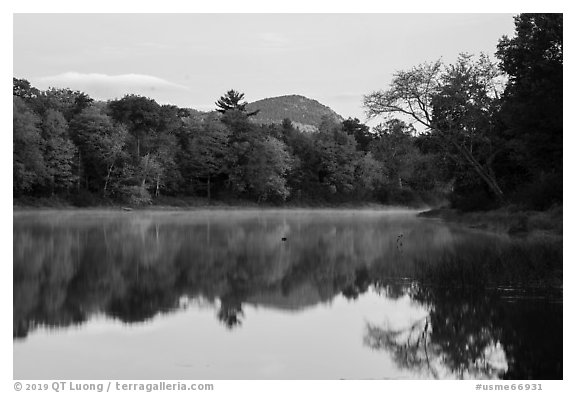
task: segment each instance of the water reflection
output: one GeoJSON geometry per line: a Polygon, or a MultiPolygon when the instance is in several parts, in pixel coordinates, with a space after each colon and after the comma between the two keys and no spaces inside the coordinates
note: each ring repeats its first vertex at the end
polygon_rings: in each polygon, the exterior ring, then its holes
{"type": "Polygon", "coordinates": [[[535,299],[534,294],[518,293],[514,300],[510,299],[508,291],[492,290],[470,292],[436,287],[422,287],[412,285],[408,290],[412,299],[426,306],[429,311],[429,315],[411,325],[400,328],[391,328],[388,321],[383,324],[367,323],[364,343],[373,349],[390,351],[401,367],[417,370],[434,378],[474,378],[541,379],[562,378],[562,304],[550,298],[539,296],[535,299]]]}
{"type": "Polygon", "coordinates": [[[562,314],[561,293],[555,294],[548,289],[543,299],[539,290],[528,293],[516,289],[510,293],[495,289],[431,285],[420,274],[432,277],[430,267],[445,260],[447,255],[461,255],[464,249],[474,249],[474,255],[511,246],[509,238],[469,232],[430,221],[420,220],[412,215],[375,212],[296,212],[104,213],[85,212],[44,214],[21,213],[14,216],[14,339],[24,340],[39,327],[57,328],[88,323],[93,316],[103,314],[126,323],[146,322],[158,314],[170,313],[183,308],[182,299],[203,299],[214,308],[215,317],[228,330],[242,329],[247,320],[245,307],[254,306],[290,312],[303,312],[319,304],[328,304],[341,294],[352,303],[369,293],[388,299],[407,298],[427,311],[427,316],[404,326],[397,326],[394,319],[377,320],[380,311],[375,307],[365,327],[363,343],[366,348],[390,354],[398,367],[425,378],[500,378],[531,379],[562,378],[562,314]],[[398,246],[398,234],[402,234],[402,247],[398,246]]]}

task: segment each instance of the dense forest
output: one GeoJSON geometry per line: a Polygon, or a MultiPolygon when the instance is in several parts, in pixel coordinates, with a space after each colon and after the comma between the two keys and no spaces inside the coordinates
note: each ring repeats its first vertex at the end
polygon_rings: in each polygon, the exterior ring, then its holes
{"type": "Polygon", "coordinates": [[[212,201],[307,205],[370,202],[409,205],[437,204],[447,200],[458,209],[473,210],[513,205],[528,209],[545,209],[562,202],[562,152],[563,18],[561,14],[521,14],[515,18],[516,35],[498,40],[495,63],[488,55],[461,54],[455,63],[430,62],[396,73],[389,87],[364,96],[367,115],[385,120],[373,129],[356,119],[339,120],[326,116],[315,132],[303,131],[293,125],[299,119],[286,119],[280,124],[259,125],[254,119],[258,111],[250,111],[242,93],[231,90],[217,100],[215,112],[204,113],[171,105],[161,105],[149,98],[133,95],[106,102],[96,101],[83,92],[60,88],[36,89],[26,79],[13,79],[13,190],[15,202],[43,198],[59,199],[78,206],[121,203],[135,206],[168,203],[179,198],[201,198],[212,201]]]}

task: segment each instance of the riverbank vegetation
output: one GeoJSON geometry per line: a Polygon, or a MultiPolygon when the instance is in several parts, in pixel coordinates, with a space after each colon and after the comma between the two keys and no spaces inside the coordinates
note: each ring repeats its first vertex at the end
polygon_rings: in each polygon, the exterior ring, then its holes
{"type": "Polygon", "coordinates": [[[438,209],[426,211],[418,214],[423,217],[434,218],[439,218],[446,221],[453,222],[477,229],[488,230],[500,233],[521,236],[536,232],[557,236],[561,236],[563,232],[563,210],[561,206],[554,206],[544,211],[539,211],[509,208],[504,208],[493,210],[486,212],[461,212],[454,209],[438,209]]]}
{"type": "Polygon", "coordinates": [[[389,87],[366,95],[363,103],[369,115],[384,120],[372,129],[356,119],[325,118],[316,132],[302,131],[288,118],[280,124],[259,125],[253,119],[257,112],[247,110],[243,94],[232,90],[219,98],[212,113],[160,104],[149,98],[132,95],[106,102],[96,101],[83,92],[56,88],[40,91],[23,79],[13,79],[13,191],[16,205],[30,206],[46,204],[81,206],[131,205],[140,206],[168,204],[185,205],[191,200],[225,204],[229,201],[251,204],[307,206],[372,203],[414,206],[436,206],[448,204],[459,210],[485,210],[511,206],[526,210],[545,210],[562,204],[562,14],[523,14],[516,17],[516,36],[502,38],[497,45],[497,64],[487,55],[462,54],[454,64],[426,63],[395,74],[389,87]]]}

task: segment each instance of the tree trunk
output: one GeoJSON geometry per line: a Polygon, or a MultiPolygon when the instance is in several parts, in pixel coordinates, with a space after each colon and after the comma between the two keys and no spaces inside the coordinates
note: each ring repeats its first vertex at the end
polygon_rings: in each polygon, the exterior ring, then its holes
{"type": "Polygon", "coordinates": [[[466,147],[461,146],[448,135],[440,129],[431,126],[431,124],[420,121],[421,123],[434,130],[437,131],[444,141],[454,146],[462,158],[473,167],[474,170],[487,185],[492,193],[496,196],[499,202],[505,202],[504,194],[497,182],[494,173],[491,169],[491,161],[495,155],[492,155],[489,159],[489,170],[486,170],[478,161],[466,147]]]}
{"type": "Polygon", "coordinates": [[[499,202],[504,202],[504,194],[499,186],[493,173],[486,170],[476,159],[466,148],[461,146],[456,142],[449,139],[451,144],[456,147],[461,156],[472,166],[475,171],[479,176],[488,186],[492,193],[498,198],[499,202]]]}
{"type": "Polygon", "coordinates": [[[107,193],[107,187],[109,183],[110,175],[111,177],[111,172],[113,168],[113,164],[109,167],[108,171],[107,176],[106,178],[103,193],[105,197],[107,193]]]}
{"type": "Polygon", "coordinates": [[[207,195],[208,203],[210,203],[211,199],[211,180],[210,176],[208,176],[207,181],[207,195]]]}
{"type": "Polygon", "coordinates": [[[148,160],[149,158],[147,154],[144,158],[145,162],[144,163],[144,170],[142,182],[141,187],[145,188],[147,174],[148,166],[148,160]]]}
{"type": "Polygon", "coordinates": [[[82,175],[81,168],[81,154],[79,148],[78,150],[78,176],[77,189],[79,193],[81,186],[82,175]]]}

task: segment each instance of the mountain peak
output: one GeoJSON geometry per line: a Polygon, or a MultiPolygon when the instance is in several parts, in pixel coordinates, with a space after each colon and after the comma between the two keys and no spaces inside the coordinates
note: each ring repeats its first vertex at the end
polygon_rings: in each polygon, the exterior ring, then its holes
{"type": "Polygon", "coordinates": [[[247,104],[247,110],[251,112],[259,109],[259,113],[252,117],[254,121],[260,124],[278,124],[287,118],[291,120],[294,125],[302,130],[310,131],[318,129],[324,117],[329,117],[339,121],[344,119],[338,114],[330,108],[313,99],[300,95],[286,95],[275,97],[267,98],[247,104]]]}

